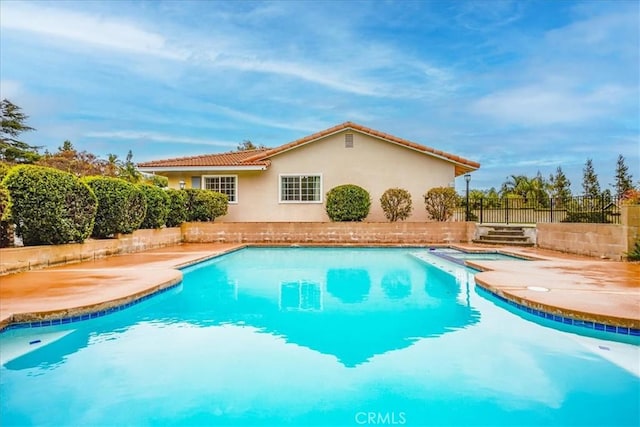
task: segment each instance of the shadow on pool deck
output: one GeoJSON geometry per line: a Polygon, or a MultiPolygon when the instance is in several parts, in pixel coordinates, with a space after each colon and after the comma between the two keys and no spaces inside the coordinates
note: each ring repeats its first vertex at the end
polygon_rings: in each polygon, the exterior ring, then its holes
{"type": "MultiPolygon", "coordinates": [[[[184,244],[133,254],[128,254],[41,270],[18,273],[0,277],[0,330],[12,323],[55,319],[80,315],[122,305],[176,284],[182,280],[182,274],[177,268],[241,248],[245,244],[184,244]]],[[[640,264],[606,261],[535,249],[501,248],[505,252],[539,259],[535,261],[473,261],[468,264],[485,271],[476,274],[476,281],[479,285],[507,298],[531,307],[580,319],[640,329],[640,264]],[[548,293],[531,290],[531,286],[548,288],[548,293]]],[[[457,247],[477,250],[482,247],[472,245],[458,245],[457,247]]]]}

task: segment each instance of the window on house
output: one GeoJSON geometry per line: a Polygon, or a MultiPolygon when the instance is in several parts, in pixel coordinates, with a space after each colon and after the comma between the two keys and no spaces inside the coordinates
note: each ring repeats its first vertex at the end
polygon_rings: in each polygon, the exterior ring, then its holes
{"type": "Polygon", "coordinates": [[[203,187],[204,189],[216,191],[227,195],[230,203],[234,203],[237,202],[237,176],[203,176],[203,187]]]}
{"type": "Polygon", "coordinates": [[[345,148],[353,148],[354,145],[353,134],[345,134],[345,148]]]}
{"type": "Polygon", "coordinates": [[[321,202],[321,175],[282,175],[280,178],[280,202],[321,202]]]}

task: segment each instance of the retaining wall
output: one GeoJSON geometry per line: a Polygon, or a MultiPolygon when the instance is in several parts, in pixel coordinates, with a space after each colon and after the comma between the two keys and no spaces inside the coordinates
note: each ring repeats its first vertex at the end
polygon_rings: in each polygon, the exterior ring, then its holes
{"type": "Polygon", "coordinates": [[[474,223],[461,222],[401,223],[367,223],[363,222],[351,223],[280,222],[260,223],[239,222],[235,223],[203,223],[194,222],[182,224],[184,242],[250,243],[273,244],[291,243],[322,244],[402,244],[413,245],[437,243],[465,243],[470,241],[475,229],[474,223]]]}
{"type": "Polygon", "coordinates": [[[627,231],[625,226],[614,224],[561,223],[538,223],[537,228],[537,247],[563,252],[596,257],[604,257],[615,260],[622,260],[627,249],[627,231]]]}
{"type": "Polygon", "coordinates": [[[84,261],[117,254],[138,252],[179,243],[183,240],[180,228],[166,228],[157,230],[138,230],[130,234],[119,235],[113,239],[94,240],[90,239],[82,243],[6,248],[0,249],[0,274],[41,268],[53,265],[84,261]]]}

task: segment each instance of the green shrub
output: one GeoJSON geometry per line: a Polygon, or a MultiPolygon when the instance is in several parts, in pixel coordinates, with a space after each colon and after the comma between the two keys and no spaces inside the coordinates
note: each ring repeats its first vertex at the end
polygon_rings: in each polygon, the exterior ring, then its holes
{"type": "Polygon", "coordinates": [[[93,228],[97,205],[96,196],[86,184],[80,181],[73,174],[50,168],[27,165],[12,167],[2,183],[9,190],[11,201],[11,218],[15,226],[15,232],[18,237],[22,238],[24,245],[59,244],[74,242],[82,242],[90,235],[93,228]]]}
{"type": "Polygon", "coordinates": [[[11,205],[10,200],[9,191],[0,184],[0,248],[9,247],[11,238],[10,235],[10,224],[9,220],[10,214],[10,207],[11,205]]]}
{"type": "Polygon", "coordinates": [[[145,198],[146,204],[146,213],[140,227],[145,229],[160,228],[164,226],[170,209],[169,203],[170,201],[169,197],[166,193],[166,191],[159,187],[147,184],[142,184],[138,186],[145,198]]]}
{"type": "Polygon", "coordinates": [[[0,181],[2,181],[9,171],[12,166],[6,163],[2,162],[0,162],[0,181]]]}
{"type": "Polygon", "coordinates": [[[435,221],[447,221],[453,214],[454,210],[458,203],[458,196],[453,188],[449,187],[436,187],[429,190],[424,196],[425,208],[429,216],[435,221]]]}
{"type": "Polygon", "coordinates": [[[584,212],[577,212],[568,212],[565,218],[560,222],[571,223],[609,223],[612,222],[605,217],[603,221],[603,216],[601,212],[594,211],[584,212]]]}
{"type": "Polygon", "coordinates": [[[640,240],[637,240],[634,246],[631,251],[626,254],[629,261],[640,261],[640,240]]]}
{"type": "Polygon", "coordinates": [[[217,218],[226,214],[228,207],[228,199],[227,195],[215,191],[199,189],[181,190],[187,193],[187,221],[213,221],[217,218]]]}
{"type": "Polygon", "coordinates": [[[152,176],[144,178],[144,183],[152,185],[158,187],[163,188],[167,188],[168,186],[168,178],[163,176],[157,175],[152,175],[152,176]]]}
{"type": "Polygon", "coordinates": [[[380,199],[381,206],[384,212],[386,217],[390,222],[394,222],[398,220],[405,220],[410,216],[412,209],[412,202],[411,195],[407,190],[399,188],[390,188],[384,192],[380,199]]]}
{"type": "Polygon", "coordinates": [[[0,184],[0,220],[7,220],[10,215],[10,195],[9,190],[4,187],[4,186],[0,184]]]}
{"type": "Polygon", "coordinates": [[[144,194],[137,186],[127,181],[118,178],[94,176],[83,179],[93,190],[98,200],[98,208],[92,237],[105,238],[111,237],[118,233],[130,233],[138,229],[145,217],[146,211],[146,203],[144,194]]]}
{"type": "Polygon", "coordinates": [[[166,222],[166,227],[176,227],[186,221],[187,217],[187,193],[183,190],[170,189],[166,191],[169,198],[169,211],[166,222]]]}
{"type": "Polygon", "coordinates": [[[335,187],[327,193],[326,211],[329,217],[333,221],[337,221],[341,222],[350,221],[361,221],[366,218],[369,213],[371,202],[370,194],[364,189],[356,185],[347,184],[335,187]]]}

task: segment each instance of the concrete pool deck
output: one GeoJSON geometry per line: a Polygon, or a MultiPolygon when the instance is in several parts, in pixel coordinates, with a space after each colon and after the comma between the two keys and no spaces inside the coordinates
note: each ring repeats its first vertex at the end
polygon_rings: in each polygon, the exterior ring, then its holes
{"type": "MultiPolygon", "coordinates": [[[[138,253],[121,255],[73,264],[0,276],[0,330],[11,324],[72,317],[123,305],[178,284],[183,276],[177,268],[241,248],[247,244],[182,244],[138,253]]],[[[469,264],[483,271],[476,274],[476,282],[482,287],[525,306],[583,320],[636,329],[640,329],[640,264],[609,261],[533,249],[483,247],[478,245],[455,245],[455,247],[473,251],[483,250],[498,251],[537,259],[533,261],[468,261],[469,264]],[[549,289],[542,292],[536,288],[549,289]]]]}

